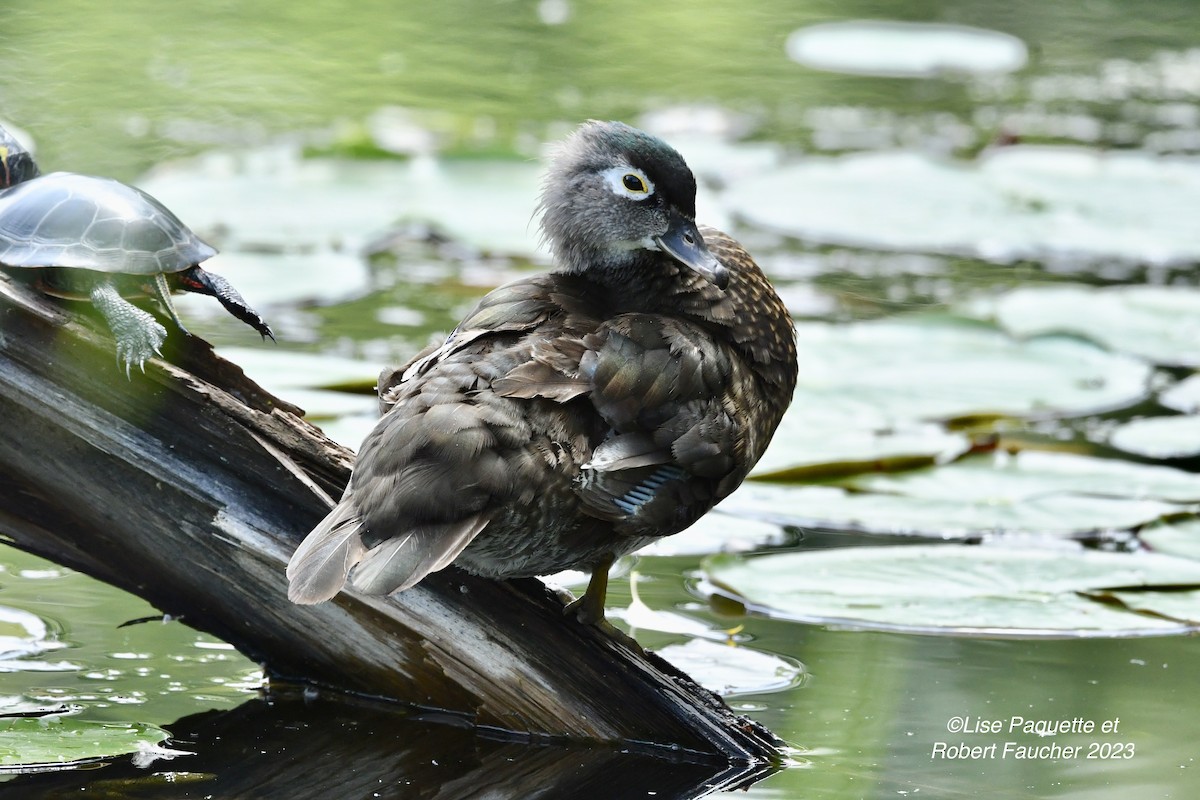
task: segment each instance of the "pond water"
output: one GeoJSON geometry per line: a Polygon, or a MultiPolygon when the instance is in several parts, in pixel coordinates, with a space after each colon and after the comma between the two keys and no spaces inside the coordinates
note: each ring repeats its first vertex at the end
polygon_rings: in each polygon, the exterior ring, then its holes
{"type": "MultiPolygon", "coordinates": [[[[1200,614],[1200,378],[1200,226],[1200,23],[1191,1],[994,4],[969,0],[719,3],[428,2],[333,5],[132,2],[114,8],[54,0],[6,16],[0,98],[4,120],[32,136],[42,167],[110,175],[144,186],[223,251],[213,262],[273,324],[280,342],[263,344],[204,297],[179,300],[189,327],[350,447],[371,425],[373,376],[446,331],[490,287],[546,264],[532,219],[543,147],[584,118],[621,118],[657,131],[681,150],[701,179],[700,218],[738,235],[772,277],[798,322],[802,374],[793,409],[755,479],[698,527],[619,565],[609,596],[609,616],[788,742],[788,766],[748,789],[751,798],[1015,797],[1193,797],[1200,786],[1194,694],[1200,614]]],[[[27,554],[0,548],[0,770],[0,796],[41,797],[564,796],[508,776],[499,765],[561,758],[624,774],[622,796],[696,796],[658,766],[599,752],[536,752],[346,699],[261,695],[261,672],[222,642],[163,617],[142,601],[27,554]],[[17,776],[22,765],[75,761],[92,767],[104,756],[110,767],[17,776]]]]}

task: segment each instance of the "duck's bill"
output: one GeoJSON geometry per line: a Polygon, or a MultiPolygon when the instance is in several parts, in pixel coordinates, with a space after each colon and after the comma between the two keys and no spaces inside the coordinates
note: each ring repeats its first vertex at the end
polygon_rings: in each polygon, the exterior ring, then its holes
{"type": "Polygon", "coordinates": [[[729,274],[727,269],[708,249],[694,221],[687,219],[680,215],[675,215],[666,233],[653,239],[659,248],[681,264],[691,269],[719,288],[723,289],[728,285],[729,274]]]}

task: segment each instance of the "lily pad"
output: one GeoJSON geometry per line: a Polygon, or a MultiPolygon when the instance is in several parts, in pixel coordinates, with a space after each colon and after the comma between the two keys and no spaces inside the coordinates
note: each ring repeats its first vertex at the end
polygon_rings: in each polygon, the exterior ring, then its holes
{"type": "Polygon", "coordinates": [[[274,348],[224,347],[218,349],[218,354],[242,367],[246,374],[265,388],[285,398],[287,389],[352,389],[366,392],[373,391],[381,367],[370,362],[334,356],[282,350],[274,348]]]}
{"type": "Polygon", "coordinates": [[[723,696],[780,691],[792,688],[802,683],[806,675],[802,665],[793,660],[732,644],[720,644],[700,639],[694,639],[684,644],[668,645],[658,650],[658,654],[694,678],[703,686],[723,696]]]}
{"type": "Polygon", "coordinates": [[[843,403],[810,397],[802,386],[768,448],[754,469],[753,477],[770,480],[796,480],[807,476],[818,477],[833,476],[876,468],[882,462],[902,463],[923,459],[930,462],[952,458],[966,451],[971,444],[965,435],[947,431],[940,425],[919,420],[903,420],[890,416],[885,409],[852,395],[849,387],[843,403]]]}
{"type": "MultiPolygon", "coordinates": [[[[1092,344],[1068,337],[1047,336],[1020,342],[991,327],[953,317],[914,317],[847,324],[804,322],[798,324],[800,379],[792,406],[795,414],[815,413],[807,409],[840,406],[847,410],[838,413],[858,418],[866,429],[888,429],[903,421],[934,420],[991,414],[1017,416],[1042,415],[1077,415],[1126,406],[1146,397],[1150,368],[1137,359],[1111,354],[1092,344]]],[[[789,428],[802,429],[804,424],[788,422],[789,428]]]]}
{"type": "Polygon", "coordinates": [[[1191,375],[1160,394],[1159,402],[1167,408],[1186,413],[1192,413],[1200,411],[1200,375],[1191,375]]]}
{"type": "Polygon", "coordinates": [[[767,546],[778,545],[784,541],[785,536],[780,526],[756,520],[739,518],[713,510],[682,532],[655,540],[638,551],[639,555],[670,557],[689,555],[703,555],[719,552],[743,552],[767,546]]]}
{"type": "Polygon", "coordinates": [[[1132,151],[1102,151],[1068,147],[1015,146],[998,149],[970,164],[952,163],[909,152],[871,152],[835,158],[812,158],[738,181],[723,197],[737,215],[763,228],[818,243],[846,245],[895,252],[919,252],[969,256],[1000,263],[1028,260],[1083,262],[1114,259],[1139,264],[1186,264],[1200,258],[1200,227],[1195,224],[1193,209],[1200,192],[1200,159],[1163,157],[1132,151]]]}
{"type": "Polygon", "coordinates": [[[1190,591],[1147,592],[1139,591],[1116,591],[1104,593],[1104,597],[1111,597],[1120,602],[1130,610],[1159,616],[1185,624],[1190,624],[1200,631],[1200,589],[1190,591]]]}
{"type": "Polygon", "coordinates": [[[968,450],[967,437],[948,431],[934,421],[970,417],[1076,416],[1133,404],[1147,396],[1152,369],[1140,360],[1110,353],[1078,338],[1049,336],[1020,342],[991,327],[957,317],[917,316],[846,324],[798,322],[799,380],[791,406],[754,475],[765,479],[802,480],[876,469],[884,461],[899,466],[948,460],[968,450]]]}
{"type": "Polygon", "coordinates": [[[755,517],[786,525],[865,533],[950,539],[1009,534],[1036,533],[1058,536],[1084,536],[1100,531],[1126,531],[1178,511],[1180,507],[1160,501],[1066,495],[1037,497],[1016,503],[984,498],[969,500],[948,496],[935,498],[853,492],[837,487],[745,484],[719,506],[728,513],[755,517]]]}
{"type": "Polygon", "coordinates": [[[135,723],[99,722],[64,715],[48,717],[0,719],[0,772],[31,772],[73,768],[105,758],[139,752],[168,739],[167,731],[152,725],[135,723]]]}
{"type": "MultiPolygon", "coordinates": [[[[240,250],[230,248],[203,264],[204,268],[217,273],[229,280],[250,305],[265,315],[272,305],[292,305],[302,302],[329,304],[363,295],[371,288],[371,275],[366,260],[356,253],[350,253],[326,248],[311,252],[240,250]]],[[[174,300],[189,315],[219,316],[226,313],[213,299],[194,294],[180,294],[174,300]]]]}
{"type": "Polygon", "coordinates": [[[1139,532],[1139,538],[1155,552],[1188,558],[1200,561],[1200,519],[1185,519],[1157,525],[1149,527],[1139,532]]]}
{"type": "Polygon", "coordinates": [[[535,161],[417,158],[406,160],[359,160],[336,158],[303,158],[300,146],[285,143],[242,154],[213,153],[193,160],[161,166],[139,182],[139,186],[161,200],[193,229],[219,239],[218,243],[226,250],[328,251],[358,252],[373,237],[405,217],[429,221],[453,237],[485,249],[527,256],[539,251],[536,228],[529,224],[538,196],[541,167],[535,161]]]}
{"type": "Polygon", "coordinates": [[[967,26],[875,20],[858,20],[819,24],[799,29],[788,37],[786,47],[788,56],[799,64],[816,69],[851,74],[902,77],[933,77],[949,73],[982,74],[1000,74],[1020,70],[1027,61],[1027,48],[1021,40],[1006,33],[967,26]]]}
{"type": "Polygon", "coordinates": [[[992,313],[999,324],[1013,335],[1024,337],[1047,333],[1068,333],[1085,337],[1112,350],[1139,356],[1159,364],[1175,366],[1200,366],[1200,289],[1192,287],[1128,285],[1111,287],[1065,286],[1024,287],[1009,292],[994,301],[992,313]]]}
{"type": "MultiPolygon", "coordinates": [[[[1084,598],[1080,593],[1130,587],[1200,585],[1200,563],[1149,553],[1126,554],[1078,550],[1064,554],[1058,549],[917,545],[913,546],[860,547],[749,558],[716,555],[704,563],[709,579],[767,615],[805,622],[851,625],[864,628],[955,635],[1012,637],[1125,636],[1195,632],[1200,624],[1186,624],[1084,598]]],[[[1171,592],[1137,592],[1148,610],[1171,592]]],[[[1200,618],[1200,607],[1193,607],[1189,618],[1200,618]]]]}
{"type": "Polygon", "coordinates": [[[895,494],[926,498],[956,498],[974,501],[1020,503],[1048,496],[1072,494],[1092,498],[1155,499],[1178,503],[1200,503],[1200,475],[1169,467],[1059,452],[1026,450],[1013,454],[999,453],[969,457],[950,465],[898,474],[877,474],[857,476],[844,481],[843,485],[862,491],[895,494]]]}
{"type": "Polygon", "coordinates": [[[1122,424],[1111,432],[1109,442],[1115,447],[1126,452],[1157,459],[1188,457],[1200,454],[1200,416],[1182,416],[1158,417],[1140,419],[1122,424]]]}
{"type": "Polygon", "coordinates": [[[896,535],[921,535],[940,538],[974,537],[997,534],[1047,534],[1064,537],[1107,531],[1125,531],[1185,510],[1200,497],[1200,476],[1172,468],[1062,453],[1023,451],[1015,455],[1001,454],[972,456],[947,465],[904,472],[864,474],[842,481],[840,486],[794,486],[745,484],[719,506],[723,512],[760,518],[785,524],[896,535]]]}

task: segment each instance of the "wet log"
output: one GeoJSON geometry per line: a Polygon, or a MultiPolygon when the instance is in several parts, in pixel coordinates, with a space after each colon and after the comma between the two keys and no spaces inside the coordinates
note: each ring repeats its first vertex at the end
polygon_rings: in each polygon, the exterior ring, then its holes
{"type": "Polygon", "coordinates": [[[144,597],[158,608],[223,639],[262,664],[273,682],[303,682],[449,712],[478,730],[506,731],[540,742],[567,741],[618,743],[626,748],[666,749],[707,763],[765,765],[775,758],[777,742],[763,727],[734,714],[715,696],[637,645],[563,617],[561,601],[536,580],[492,582],[449,568],[392,599],[343,593],[329,603],[304,607],[287,602],[284,568],[291,551],[341,493],[354,457],[301,418],[298,409],[264,391],[201,340],[172,332],[166,355],[128,378],[115,362],[111,340],[98,324],[0,276],[0,531],[16,545],[144,597]]]}

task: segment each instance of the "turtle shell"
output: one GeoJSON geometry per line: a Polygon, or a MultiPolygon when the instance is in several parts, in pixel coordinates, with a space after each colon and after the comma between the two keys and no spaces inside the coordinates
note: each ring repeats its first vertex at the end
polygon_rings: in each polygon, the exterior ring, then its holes
{"type": "Polygon", "coordinates": [[[100,272],[145,275],[182,271],[215,255],[217,251],[199,238],[158,200],[138,189],[115,180],[62,172],[56,172],[25,181],[0,192],[0,265],[21,268],[61,267],[86,269],[100,272]]]}

